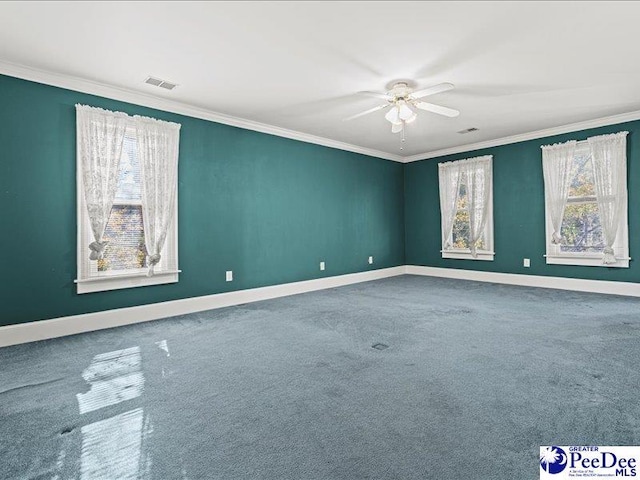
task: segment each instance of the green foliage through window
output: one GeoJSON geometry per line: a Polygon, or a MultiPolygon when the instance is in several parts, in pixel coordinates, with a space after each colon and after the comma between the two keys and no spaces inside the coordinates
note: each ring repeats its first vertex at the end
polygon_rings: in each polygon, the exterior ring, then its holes
{"type": "Polygon", "coordinates": [[[561,232],[562,239],[561,252],[569,252],[596,253],[601,252],[605,245],[595,193],[595,186],[591,158],[589,154],[576,154],[572,168],[572,182],[570,186],[568,202],[565,208],[561,232]]]}
{"type": "MultiPolygon", "coordinates": [[[[460,183],[460,188],[457,203],[457,211],[453,227],[452,240],[453,249],[470,249],[469,241],[470,233],[469,220],[468,203],[466,187],[466,179],[463,173],[460,183]]],[[[479,251],[485,249],[485,239],[483,235],[477,243],[476,246],[479,251]]]]}

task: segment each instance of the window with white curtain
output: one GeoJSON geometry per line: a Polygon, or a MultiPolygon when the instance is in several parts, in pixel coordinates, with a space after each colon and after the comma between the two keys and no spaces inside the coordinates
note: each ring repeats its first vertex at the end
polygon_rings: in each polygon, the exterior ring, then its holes
{"type": "Polygon", "coordinates": [[[177,173],[179,130],[178,124],[119,113],[77,104],[77,163],[78,233],[77,292],[82,293],[178,282],[177,198],[177,173]]]}
{"type": "Polygon", "coordinates": [[[546,264],[618,267],[628,268],[629,262],[627,197],[626,131],[617,134],[592,137],[584,141],[572,141],[542,147],[545,193],[546,231],[546,264]]]}
{"type": "Polygon", "coordinates": [[[493,260],[495,254],[493,244],[493,209],[492,186],[492,155],[484,156],[439,164],[439,185],[441,216],[442,258],[449,258],[483,260],[493,260]]]}

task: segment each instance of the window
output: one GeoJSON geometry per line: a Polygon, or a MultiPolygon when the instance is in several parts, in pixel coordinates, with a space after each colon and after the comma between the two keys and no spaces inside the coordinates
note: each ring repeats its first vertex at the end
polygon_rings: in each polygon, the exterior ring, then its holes
{"type": "MultiPolygon", "coordinates": [[[[78,293],[84,293],[157,284],[178,282],[177,250],[177,135],[175,141],[175,150],[159,148],[163,141],[177,133],[176,125],[153,120],[150,129],[148,120],[84,106],[77,106],[78,122],[78,255],[78,293]],[[145,200],[145,180],[152,196],[149,202],[145,200]],[[159,252],[147,247],[147,238],[157,239],[151,242],[159,252]],[[173,129],[167,136],[163,133],[166,123],[173,129]],[[109,191],[114,196],[110,202],[109,191]]],[[[166,145],[173,146],[172,141],[166,141],[166,145]]]]}
{"type": "Polygon", "coordinates": [[[126,273],[133,271],[139,271],[146,267],[146,250],[144,240],[140,167],[136,152],[136,144],[135,131],[128,129],[124,140],[119,168],[116,194],[103,237],[108,243],[105,249],[103,258],[96,261],[92,266],[95,272],[126,273]]]}
{"type": "Polygon", "coordinates": [[[575,142],[543,147],[545,182],[546,237],[546,264],[622,267],[628,267],[629,261],[627,214],[626,169],[626,143],[624,135],[592,137],[601,143],[601,170],[600,174],[594,163],[594,151],[598,152],[598,147],[593,148],[589,141],[575,142]],[[609,260],[605,254],[609,247],[612,255],[609,260]],[[615,145],[609,144],[612,139],[615,145]]]}
{"type": "Polygon", "coordinates": [[[575,155],[571,167],[571,181],[561,227],[561,235],[566,241],[560,245],[560,252],[589,253],[599,253],[605,247],[595,191],[594,178],[589,149],[581,148],[575,155]]]}
{"type": "Polygon", "coordinates": [[[440,202],[441,206],[442,258],[448,258],[486,260],[494,260],[493,245],[492,167],[492,156],[484,156],[475,158],[439,164],[440,202]]]}

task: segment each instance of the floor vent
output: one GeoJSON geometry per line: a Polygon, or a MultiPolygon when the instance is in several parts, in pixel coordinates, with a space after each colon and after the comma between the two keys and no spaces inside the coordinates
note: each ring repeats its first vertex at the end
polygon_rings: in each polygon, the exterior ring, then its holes
{"type": "Polygon", "coordinates": [[[381,343],[377,343],[373,345],[372,344],[372,348],[379,350],[383,350],[388,348],[388,345],[381,343]]]}

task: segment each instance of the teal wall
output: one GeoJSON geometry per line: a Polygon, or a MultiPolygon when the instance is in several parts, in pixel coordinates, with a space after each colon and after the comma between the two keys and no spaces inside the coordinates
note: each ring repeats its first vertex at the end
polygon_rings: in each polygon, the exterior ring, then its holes
{"type": "Polygon", "coordinates": [[[403,164],[260,133],[8,77],[0,75],[0,269],[4,279],[0,293],[0,325],[4,325],[218,293],[395,266],[404,264],[403,164]],[[181,123],[179,174],[179,263],[182,271],[179,283],[78,295],[73,281],[76,276],[76,206],[75,103],[84,104],[181,123]],[[234,282],[224,282],[225,270],[234,270],[234,282]],[[376,258],[373,267],[366,264],[369,254],[376,258]],[[327,269],[320,273],[318,263],[324,259],[327,269]]]}
{"type": "Polygon", "coordinates": [[[627,138],[628,168],[630,257],[634,259],[640,252],[638,241],[640,237],[640,140],[640,121],[582,131],[411,163],[405,166],[405,251],[407,264],[414,265],[510,273],[633,282],[640,282],[640,263],[632,260],[628,269],[599,267],[546,265],[544,257],[545,251],[545,230],[544,189],[540,146],[572,139],[583,140],[590,136],[626,130],[630,132],[627,138]],[[494,195],[494,227],[495,257],[493,262],[441,258],[440,214],[438,184],[438,163],[487,154],[493,155],[494,195]],[[523,268],[523,258],[531,258],[531,268],[523,268]]]}
{"type": "Polygon", "coordinates": [[[632,260],[629,269],[545,265],[544,204],[540,145],[628,130],[629,225],[631,258],[637,256],[640,233],[640,141],[640,121],[622,124],[453,155],[404,165],[389,161],[246,130],[0,75],[0,267],[5,279],[0,290],[0,325],[5,325],[325,277],[405,264],[511,273],[636,282],[640,282],[640,267],[632,260]],[[75,104],[79,103],[182,123],[179,172],[179,238],[180,282],[173,284],[78,295],[73,281],[76,276],[75,104]],[[486,154],[493,154],[495,258],[494,262],[442,259],[440,253],[440,224],[437,163],[486,154]],[[234,282],[224,282],[224,271],[234,270],[234,282]],[[522,258],[531,258],[531,268],[522,267],[522,258]],[[317,264],[325,260],[328,269],[321,273],[317,264]],[[370,254],[376,258],[373,267],[365,262],[370,254]]]}

